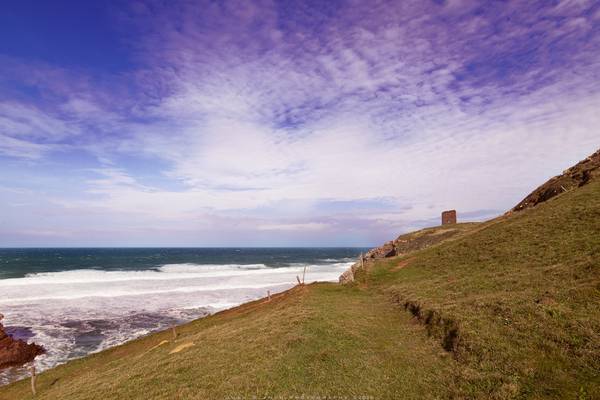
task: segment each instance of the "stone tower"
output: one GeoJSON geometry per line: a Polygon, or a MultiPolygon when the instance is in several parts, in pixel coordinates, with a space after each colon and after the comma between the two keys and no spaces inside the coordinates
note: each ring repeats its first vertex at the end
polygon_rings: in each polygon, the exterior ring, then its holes
{"type": "Polygon", "coordinates": [[[442,214],[442,225],[446,225],[455,224],[457,223],[457,215],[456,210],[449,210],[447,211],[443,211],[442,214]]]}

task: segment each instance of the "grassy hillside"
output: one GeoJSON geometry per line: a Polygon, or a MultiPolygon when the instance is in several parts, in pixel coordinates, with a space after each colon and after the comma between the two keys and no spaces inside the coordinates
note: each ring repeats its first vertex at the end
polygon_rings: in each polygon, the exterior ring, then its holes
{"type": "MultiPolygon", "coordinates": [[[[403,256],[372,261],[353,285],[315,284],[297,288],[273,298],[271,302],[258,301],[179,327],[179,337],[173,342],[169,332],[155,334],[51,370],[37,377],[39,399],[160,398],[224,399],[287,398],[301,395],[340,399],[426,399],[463,398],[600,399],[600,183],[595,181],[557,196],[535,207],[476,226],[446,241],[403,256]]],[[[30,398],[29,381],[21,381],[0,389],[0,399],[30,398]]]]}
{"type": "MultiPolygon", "coordinates": [[[[305,394],[357,396],[369,394],[379,398],[393,398],[395,393],[406,392],[414,398],[428,397],[431,390],[444,391],[444,377],[451,373],[453,362],[433,339],[428,338],[420,327],[410,323],[410,315],[399,310],[382,295],[373,296],[368,291],[335,285],[315,284],[296,288],[284,294],[275,296],[270,303],[256,302],[197,321],[180,328],[177,340],[172,341],[170,332],[156,334],[51,370],[38,377],[38,399],[165,398],[231,399],[305,394]]],[[[0,399],[29,398],[29,382],[19,382],[1,390],[0,399]]]]}
{"type": "Polygon", "coordinates": [[[370,250],[360,258],[346,271],[339,277],[339,282],[343,284],[347,284],[352,282],[364,272],[364,263],[371,263],[378,259],[404,255],[418,251],[445,241],[454,240],[474,230],[481,224],[471,222],[469,223],[461,223],[427,228],[401,235],[394,240],[387,242],[383,245],[370,250]]]}
{"type": "Polygon", "coordinates": [[[377,288],[389,294],[397,304],[412,313],[440,343],[452,351],[457,361],[463,368],[460,375],[461,387],[470,395],[480,395],[486,391],[502,398],[520,397],[541,398],[600,398],[600,182],[595,182],[577,190],[561,195],[535,208],[489,222],[463,238],[411,255],[381,262],[373,267],[363,278],[371,288],[377,288]]]}

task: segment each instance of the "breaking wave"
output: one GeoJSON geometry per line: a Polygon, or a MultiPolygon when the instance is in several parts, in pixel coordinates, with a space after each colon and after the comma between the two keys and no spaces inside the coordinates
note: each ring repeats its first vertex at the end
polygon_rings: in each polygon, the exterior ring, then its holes
{"type": "MultiPolygon", "coordinates": [[[[306,282],[323,281],[335,281],[352,262],[326,262],[318,265],[295,264],[274,268],[261,264],[232,264],[222,265],[185,263],[181,264],[167,264],[153,269],[130,271],[108,271],[97,269],[83,269],[55,272],[31,273],[22,278],[0,279],[0,308],[5,317],[4,324],[19,338],[19,332],[29,332],[24,338],[42,345],[48,352],[36,359],[36,368],[43,370],[76,358],[114,346],[137,337],[265,296],[267,289],[274,293],[288,289],[295,284],[297,275],[301,276],[306,266],[306,282]]],[[[24,369],[13,368],[0,373],[0,385],[24,376],[24,369]]]]}

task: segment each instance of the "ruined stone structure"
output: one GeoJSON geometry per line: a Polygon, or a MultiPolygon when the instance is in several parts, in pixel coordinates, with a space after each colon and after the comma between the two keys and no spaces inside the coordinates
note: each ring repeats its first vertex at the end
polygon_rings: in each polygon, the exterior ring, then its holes
{"type": "Polygon", "coordinates": [[[442,225],[446,225],[455,224],[457,223],[457,215],[456,210],[449,210],[447,211],[443,211],[442,214],[442,225]]]}

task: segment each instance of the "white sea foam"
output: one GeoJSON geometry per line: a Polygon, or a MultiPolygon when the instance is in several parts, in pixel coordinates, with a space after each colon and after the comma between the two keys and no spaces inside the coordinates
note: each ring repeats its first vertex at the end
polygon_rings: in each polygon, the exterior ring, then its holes
{"type": "Polygon", "coordinates": [[[196,273],[214,271],[226,271],[266,269],[274,270],[263,264],[227,264],[223,265],[217,264],[202,264],[184,263],[182,264],[166,264],[159,268],[160,271],[165,272],[188,273],[196,273]]]}
{"type": "MultiPolygon", "coordinates": [[[[352,263],[346,262],[332,262],[320,265],[293,264],[287,267],[270,268],[262,264],[240,265],[236,264],[222,265],[175,264],[164,265],[154,270],[134,271],[108,271],[88,269],[31,274],[26,277],[0,280],[0,308],[5,317],[5,326],[19,326],[31,328],[34,335],[30,340],[43,345],[49,352],[36,360],[37,369],[43,370],[77,357],[113,346],[156,330],[164,329],[174,323],[182,323],[206,314],[235,306],[265,296],[267,289],[273,293],[288,289],[296,283],[296,276],[301,276],[306,266],[306,282],[323,281],[337,281],[339,275],[352,263]]],[[[0,374],[0,384],[7,383],[23,372],[15,369],[0,374]]]]}

